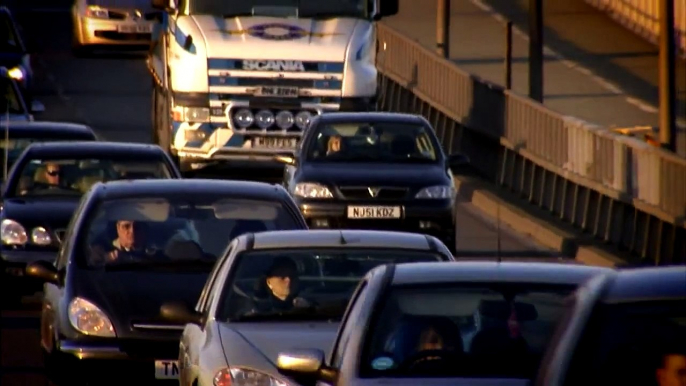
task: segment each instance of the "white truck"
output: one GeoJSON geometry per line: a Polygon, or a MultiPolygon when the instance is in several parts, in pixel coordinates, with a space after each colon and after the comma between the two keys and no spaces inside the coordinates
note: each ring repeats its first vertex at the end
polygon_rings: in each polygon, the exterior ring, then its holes
{"type": "Polygon", "coordinates": [[[206,165],[232,161],[271,162],[276,154],[292,152],[312,116],[331,111],[367,111],[375,109],[377,92],[376,54],[377,48],[375,23],[383,17],[394,15],[398,10],[398,0],[152,0],[152,6],[162,11],[162,20],[153,31],[148,67],[153,77],[153,140],[176,158],[183,170],[201,168],[206,165]]]}

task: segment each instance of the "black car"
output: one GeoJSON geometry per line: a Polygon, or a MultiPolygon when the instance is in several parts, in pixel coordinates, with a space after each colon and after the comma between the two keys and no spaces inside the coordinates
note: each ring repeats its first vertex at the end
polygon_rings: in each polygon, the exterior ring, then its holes
{"type": "Polygon", "coordinates": [[[667,267],[631,269],[600,276],[589,282],[569,299],[563,322],[559,324],[542,363],[536,385],[546,386],[579,385],[682,385],[686,379],[686,267],[667,267]]]}
{"type": "Polygon", "coordinates": [[[23,93],[17,80],[11,77],[8,70],[4,67],[0,66],[0,122],[13,121],[17,120],[22,121],[29,121],[34,119],[32,113],[31,105],[27,101],[23,93]]]}
{"type": "Polygon", "coordinates": [[[94,141],[98,140],[97,136],[91,127],[86,125],[74,123],[39,121],[11,121],[11,122],[0,125],[2,142],[2,160],[0,160],[0,165],[3,165],[3,181],[7,179],[7,174],[12,165],[28,146],[37,142],[83,141],[94,141]]]}
{"type": "Polygon", "coordinates": [[[119,181],[95,185],[85,197],[67,231],[65,244],[54,264],[43,261],[32,263],[27,267],[27,274],[45,280],[41,336],[41,345],[46,354],[46,367],[51,377],[59,384],[74,385],[92,376],[99,382],[104,374],[109,378],[120,374],[136,384],[168,377],[155,371],[158,364],[178,359],[179,338],[184,326],[167,323],[159,315],[160,306],[168,301],[196,302],[218,256],[223,254],[232,239],[243,234],[269,230],[306,229],[306,223],[292,199],[281,186],[257,182],[186,179],[126,182],[119,181]]]}
{"type": "Polygon", "coordinates": [[[0,269],[0,280],[9,289],[4,295],[5,300],[17,300],[28,291],[39,288],[34,281],[23,279],[26,264],[31,261],[40,260],[52,262],[64,236],[65,229],[83,194],[96,182],[123,179],[156,178],[160,179],[181,178],[180,173],[169,156],[159,146],[151,145],[90,141],[35,143],[27,147],[15,162],[3,187],[2,198],[0,205],[0,269]]]}
{"type": "Polygon", "coordinates": [[[367,112],[363,113],[327,113],[313,119],[293,156],[277,156],[276,159],[286,164],[284,180],[285,187],[294,197],[311,228],[377,229],[407,231],[419,231],[437,237],[454,251],[455,245],[455,192],[451,170],[469,162],[465,155],[457,154],[446,157],[429,121],[420,116],[394,113],[367,112]]]}
{"type": "Polygon", "coordinates": [[[0,66],[7,68],[10,77],[17,80],[23,91],[28,90],[33,73],[31,65],[31,56],[23,39],[19,28],[10,10],[6,7],[0,5],[0,66]]]}

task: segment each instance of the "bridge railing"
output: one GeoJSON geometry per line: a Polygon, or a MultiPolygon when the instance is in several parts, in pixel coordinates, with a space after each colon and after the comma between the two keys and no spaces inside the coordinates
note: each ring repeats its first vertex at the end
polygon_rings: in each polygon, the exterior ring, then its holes
{"type": "Polygon", "coordinates": [[[427,117],[433,123],[447,151],[461,150],[470,156],[476,168],[487,178],[599,239],[620,249],[632,252],[638,259],[633,263],[660,264],[686,262],[686,159],[680,158],[634,138],[614,133],[606,128],[555,112],[530,99],[483,80],[462,70],[455,65],[388,26],[380,25],[378,31],[379,52],[377,62],[382,84],[381,109],[418,113],[427,117]]]}
{"type": "MultiPolygon", "coordinates": [[[[659,6],[660,0],[584,0],[588,3],[598,9],[605,12],[611,17],[628,29],[640,35],[655,44],[657,44],[659,36],[659,6]]],[[[675,17],[676,45],[682,55],[686,56],[686,0],[673,0],[675,7],[675,17]]]]}

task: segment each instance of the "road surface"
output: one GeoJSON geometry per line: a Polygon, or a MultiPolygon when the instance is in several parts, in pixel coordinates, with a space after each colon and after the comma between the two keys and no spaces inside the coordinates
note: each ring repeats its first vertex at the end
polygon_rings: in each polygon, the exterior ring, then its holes
{"type": "MultiPolygon", "coordinates": [[[[656,47],[619,25],[606,15],[580,0],[544,0],[544,41],[546,45],[544,69],[544,104],[552,110],[608,127],[658,126],[658,51],[656,47]]],[[[493,83],[504,85],[505,21],[510,20],[523,31],[528,31],[527,16],[528,0],[451,0],[451,33],[450,56],[461,68],[493,83]]],[[[436,0],[419,1],[413,0],[400,0],[400,13],[384,22],[431,49],[435,49],[436,33],[436,0]]],[[[528,40],[524,32],[513,37],[513,91],[523,95],[528,94],[528,40]]],[[[681,125],[678,146],[680,154],[686,157],[686,60],[677,59],[678,114],[681,125]]]]}
{"type": "MultiPolygon", "coordinates": [[[[20,0],[10,4],[23,27],[27,40],[36,53],[33,61],[37,74],[37,98],[45,104],[48,111],[38,119],[83,122],[89,124],[106,140],[145,142],[150,142],[151,100],[151,81],[144,64],[143,55],[134,53],[122,54],[103,54],[96,58],[75,59],[70,52],[70,21],[68,12],[69,2],[64,0],[52,2],[48,0],[33,1],[30,8],[20,0]]],[[[20,310],[2,312],[2,356],[0,362],[0,385],[5,386],[44,385],[37,329],[38,323],[35,303],[32,310],[27,306],[20,310]]],[[[478,254],[495,250],[497,245],[496,227],[492,219],[487,218],[469,204],[462,203],[458,215],[458,248],[464,253],[472,252],[478,254]]],[[[500,232],[503,256],[515,251],[517,255],[546,253],[526,237],[518,234],[504,226],[500,232]]]]}

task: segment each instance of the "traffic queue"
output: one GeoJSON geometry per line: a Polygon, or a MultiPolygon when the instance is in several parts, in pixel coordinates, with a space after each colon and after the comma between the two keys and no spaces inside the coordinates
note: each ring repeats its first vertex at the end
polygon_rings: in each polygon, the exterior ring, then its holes
{"type": "MultiPolygon", "coordinates": [[[[87,124],[38,121],[32,116],[42,108],[29,94],[29,66],[1,62],[3,159],[2,201],[0,207],[0,280],[5,286],[2,303],[19,303],[23,296],[41,290],[40,343],[47,377],[58,386],[105,384],[172,384],[185,386],[446,385],[587,385],[615,383],[677,385],[686,371],[686,267],[623,269],[588,266],[572,261],[470,257],[460,253],[455,235],[470,224],[456,223],[458,197],[453,176],[469,169],[470,159],[462,154],[446,154],[429,120],[417,115],[380,112],[326,112],[309,118],[295,147],[273,152],[273,161],[283,166],[283,180],[278,185],[255,181],[185,178],[186,162],[166,146],[102,141],[87,124]]],[[[83,56],[102,38],[87,20],[115,11],[77,1],[73,11],[79,33],[74,49],[83,56]]],[[[27,52],[14,26],[8,35],[19,58],[27,52]]],[[[153,13],[141,15],[144,29],[122,32],[147,35],[153,13]]],[[[10,21],[10,11],[0,7],[0,15],[10,21]]]]}

